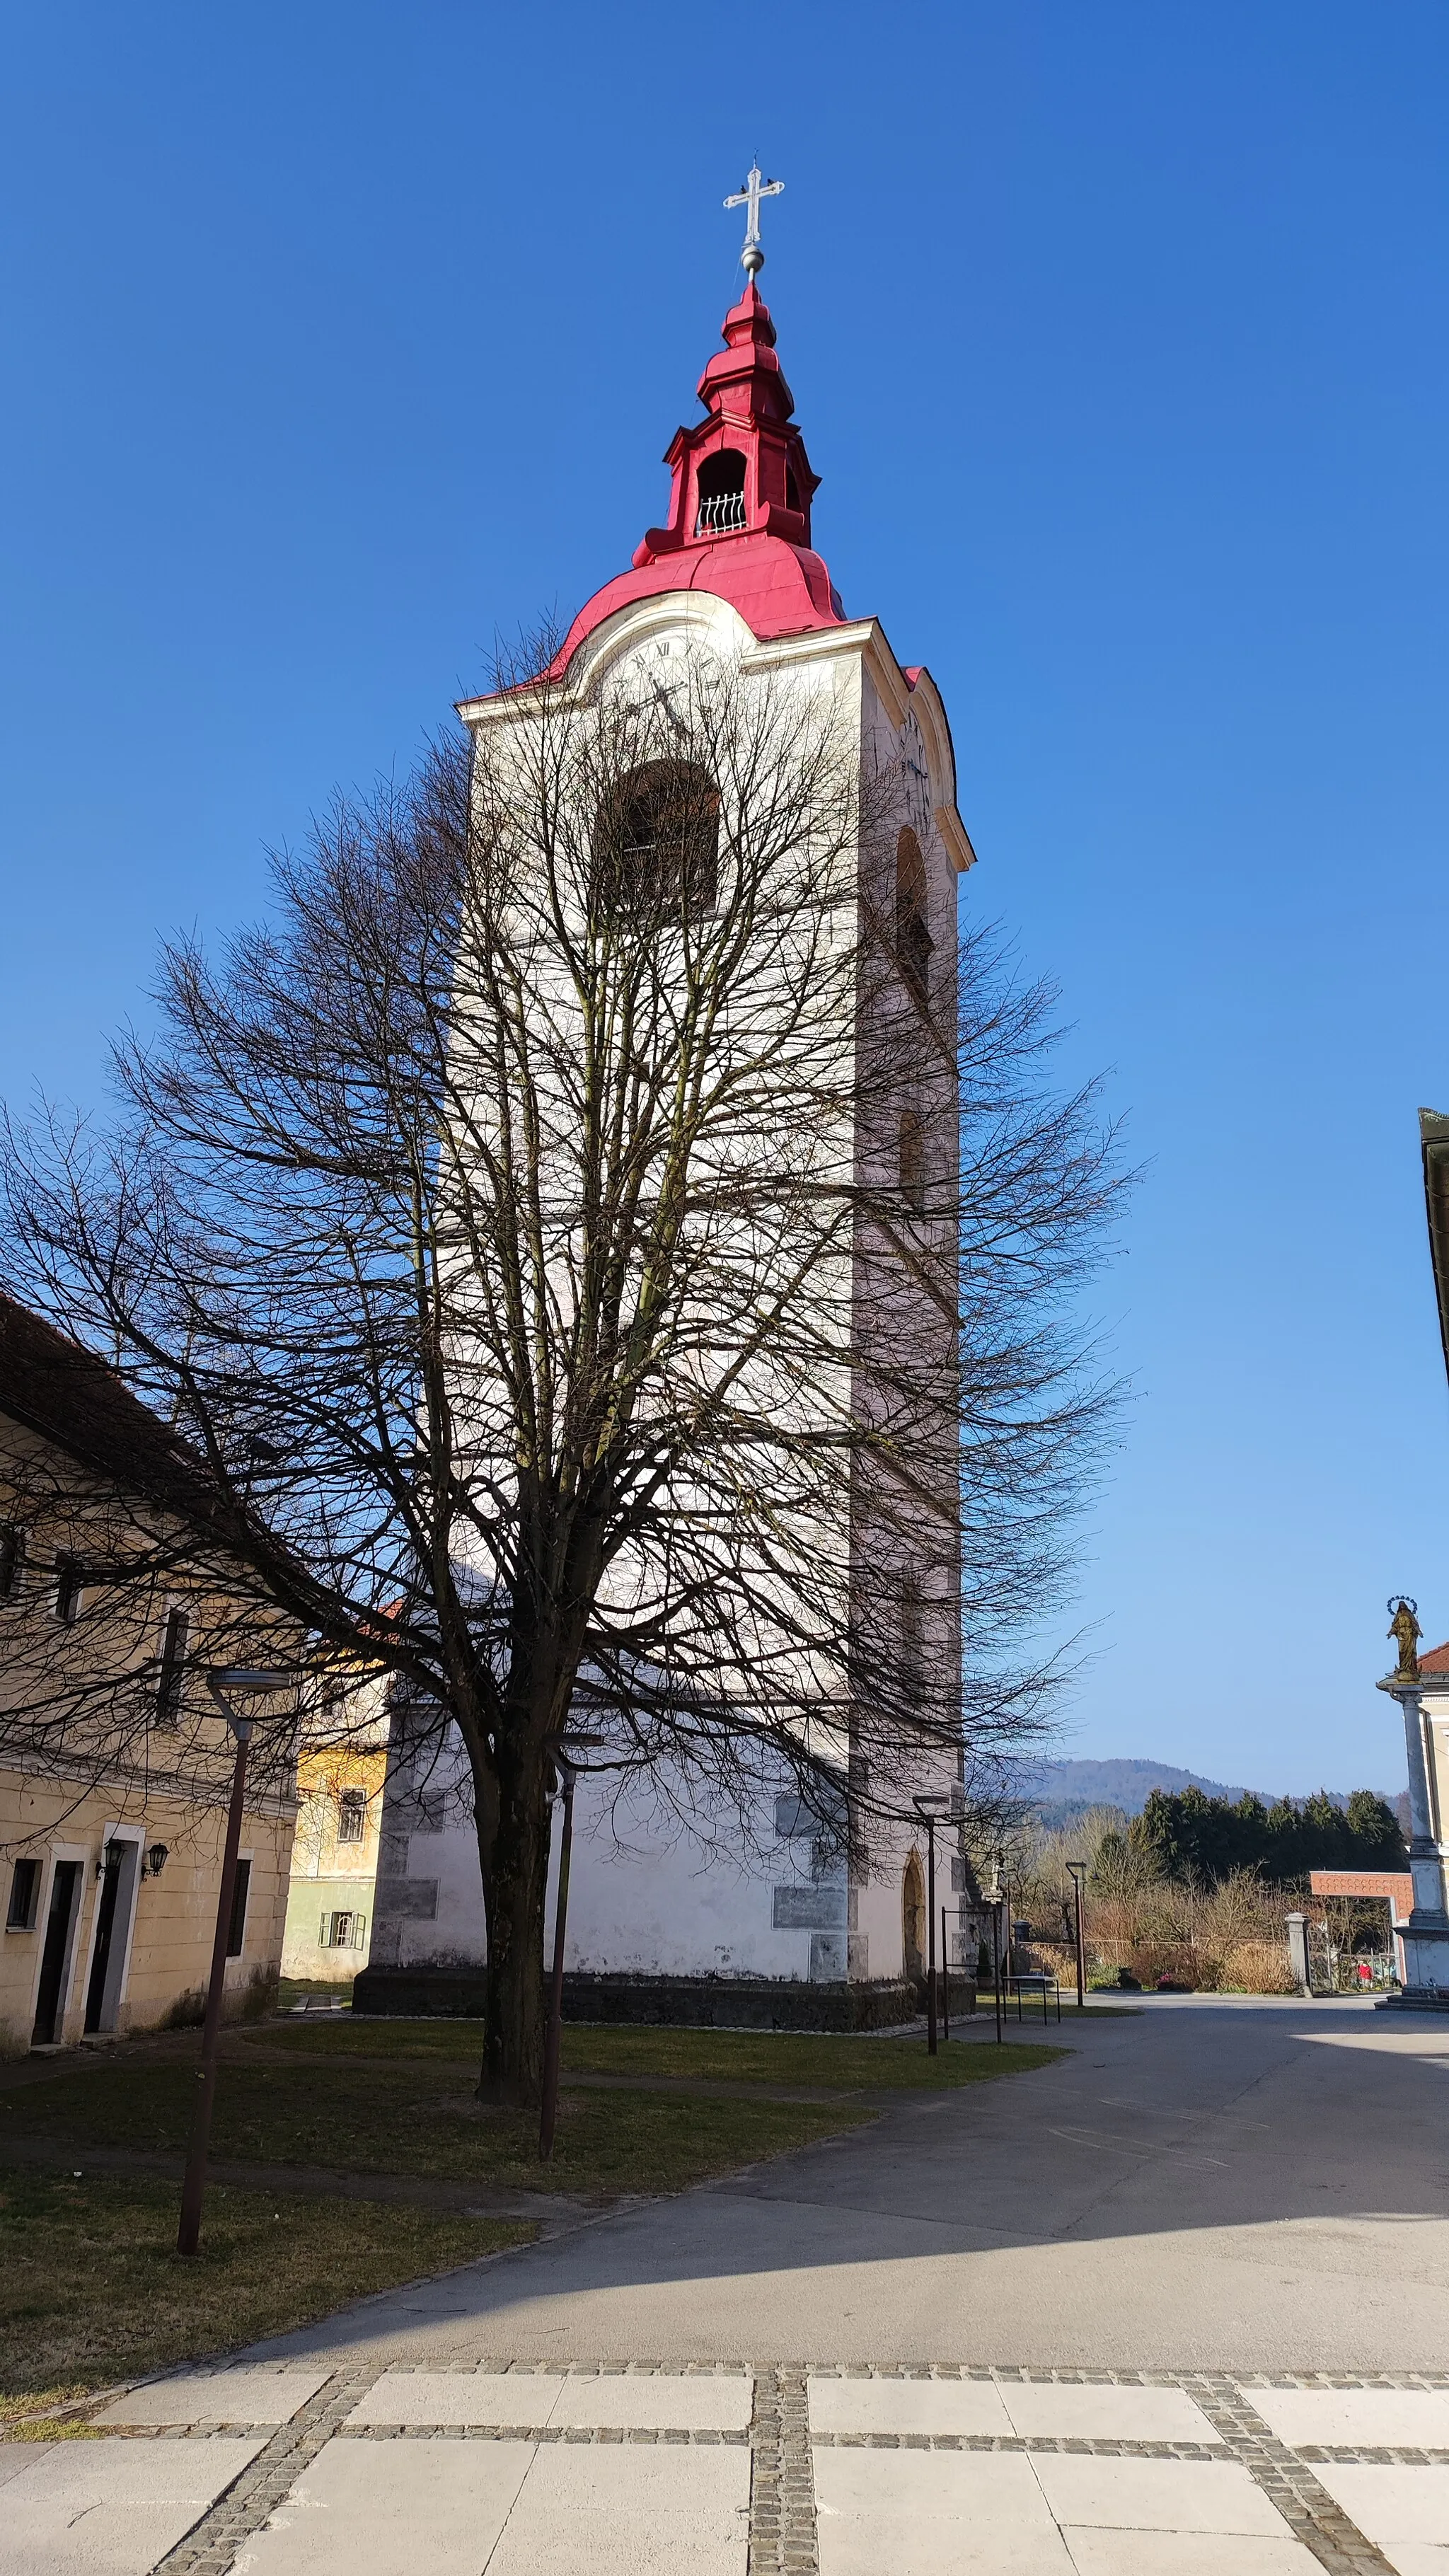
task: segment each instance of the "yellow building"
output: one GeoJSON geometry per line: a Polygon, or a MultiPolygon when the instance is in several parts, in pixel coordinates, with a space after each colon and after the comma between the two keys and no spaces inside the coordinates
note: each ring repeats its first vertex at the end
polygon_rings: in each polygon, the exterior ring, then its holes
{"type": "Polygon", "coordinates": [[[282,1966],[283,1976],[317,1986],[345,1986],[368,1963],[379,1858],[388,1737],[384,1679],[378,1675],[354,1689],[344,1728],[340,1700],[304,1736],[297,1767],[298,1814],[292,1854],[282,1966]]]}
{"type": "MultiPolygon", "coordinates": [[[[0,1931],[0,2051],[6,2054],[199,2019],[212,1956],[233,1742],[205,1678],[214,1666],[286,1662],[285,1637],[274,1615],[226,1589],[221,1551],[189,1543],[214,1506],[198,1463],[102,1363],[12,1301],[0,1296],[0,1931]]],[[[295,1810],[293,1743],[273,1727],[255,1749],[229,1933],[227,2011],[234,2016],[267,2003],[279,1973],[295,1810]]]]}

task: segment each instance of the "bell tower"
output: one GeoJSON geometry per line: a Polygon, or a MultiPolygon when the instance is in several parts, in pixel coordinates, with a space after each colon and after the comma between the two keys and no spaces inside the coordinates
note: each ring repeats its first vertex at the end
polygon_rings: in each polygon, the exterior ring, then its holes
{"type": "MultiPolygon", "coordinates": [[[[945,1269],[928,1296],[899,1247],[954,1198],[958,1159],[955,1053],[957,886],[975,856],[957,810],[955,756],[944,704],[926,669],[901,664],[876,618],[849,618],[816,542],[819,478],[812,467],[759,282],[758,200],[777,190],[754,170],[738,201],[749,207],[744,288],[698,381],[700,416],[670,438],[668,511],[635,545],[631,561],[580,608],[548,671],[550,706],[586,705],[610,692],[665,710],[692,668],[716,668],[789,722],[825,705],[857,778],[872,782],[856,813],[845,881],[851,955],[859,922],[890,1020],[917,1031],[910,1082],[884,1113],[843,1110],[838,1164],[891,1203],[892,1256],[907,1280],[894,1302],[875,1300],[896,1368],[907,1341],[931,1355],[954,1329],[956,1297],[945,1269]],[[890,828],[860,820],[865,803],[879,804],[890,828]]],[[[900,1979],[907,1962],[902,1888],[920,1884],[929,1844],[915,1812],[886,1809],[868,1866],[810,1836],[820,1819],[784,1790],[766,1804],[735,1894],[679,1865],[667,1906],[659,1886],[676,1867],[638,1827],[646,1858],[576,1859],[569,1934],[597,1974],[736,1975],[831,1982],[900,1979]]],[[[872,1554],[868,1511],[851,1505],[823,1536],[813,1561],[852,1603],[874,1585],[872,1614],[900,1673],[920,1675],[908,1705],[960,1707],[959,1461],[954,1441],[911,1456],[911,1511],[893,1511],[887,1543],[872,1554]]],[[[938,1827],[958,1812],[959,1755],[940,1733],[921,1747],[918,1786],[938,1827]]],[[[537,722],[527,683],[459,706],[475,738],[537,722]]],[[[843,1296],[865,1314],[883,1239],[862,1227],[842,1240],[843,1296]]],[[[868,1765],[841,1741],[839,1803],[866,1799],[868,1765]]],[[[857,1047],[867,1015],[859,982],[842,1003],[841,1049],[857,1047]]]]}

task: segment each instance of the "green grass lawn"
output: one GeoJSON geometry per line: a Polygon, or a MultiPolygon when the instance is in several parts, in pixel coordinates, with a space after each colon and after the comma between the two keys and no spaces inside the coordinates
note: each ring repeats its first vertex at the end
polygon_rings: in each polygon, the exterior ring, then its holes
{"type": "Polygon", "coordinates": [[[95,2176],[12,2168],[0,2170],[0,2438],[14,2438],[15,2419],[40,2406],[305,2324],[356,2298],[463,2263],[533,2235],[527,2223],[478,2219],[376,2203],[310,2198],[212,2186],[207,2196],[200,2254],[185,2262],[175,2253],[178,2187],[149,2177],[95,2176]]]}
{"type": "MultiPolygon", "coordinates": [[[[552,2164],[537,2161],[537,2114],[481,2108],[473,2099],[474,2062],[411,2059],[395,2069],[349,2063],[272,2066],[227,2058],[220,2069],[211,2145],[217,2160],[405,2174],[519,2189],[607,2194],[671,2191],[855,2125],[872,2114],[863,2106],[688,2098],[641,2092],[563,2093],[552,2164]]],[[[25,2134],[91,2145],[185,2153],[196,2081],[187,2059],[130,2064],[120,2052],[114,2064],[0,2094],[0,2140],[25,2134]]]]}
{"type": "MultiPolygon", "coordinates": [[[[697,2031],[568,2029],[554,2161],[539,2166],[536,2115],[481,2107],[473,2098],[482,2032],[479,2024],[338,2021],[269,2023],[230,2038],[219,2073],[212,2146],[218,2162],[408,2175],[499,2188],[599,2196],[669,2192],[852,2129],[878,2116],[861,2091],[967,2085],[1047,2065],[1062,2052],[1023,2040],[953,2046],[931,2061],[921,2041],[697,2031]],[[726,2097],[647,2090],[653,2076],[829,2090],[829,2102],[780,2101],[764,2091],[726,2097]],[[605,2072],[627,2079],[618,2089],[569,2088],[568,2075],[605,2072]]],[[[8,2086],[0,2068],[0,2424],[52,2397],[210,2354],[320,2317],[360,2295],[455,2265],[533,2233],[529,2226],[376,2202],[211,2185],[199,2261],[185,2264],[174,2252],[179,2186],[169,2179],[85,2172],[87,2147],[184,2154],[194,2100],[195,2037],[153,2055],[121,2046],[99,2063],[8,2086]],[[5,2140],[64,2140],[66,2172],[5,2164],[5,2140]]]]}
{"type": "MultiPolygon", "coordinates": [[[[954,2088],[1053,2060],[1061,2051],[1022,2041],[1013,2029],[1009,2056],[989,2041],[943,2044],[932,2058],[923,2036],[876,2038],[841,2035],[564,2026],[562,2052],[565,2082],[569,2072],[676,2076],[847,2091],[954,2088]]],[[[359,2033],[376,2024],[359,2023],[359,2033]]]]}
{"type": "MultiPolygon", "coordinates": [[[[481,2029],[466,2023],[352,2023],[263,2025],[230,2046],[220,2069],[211,2148],[218,2161],[395,2173],[506,2188],[607,2195],[676,2190],[855,2126],[874,2114],[857,2096],[864,2089],[960,2086],[1044,2065],[1059,2052],[1016,2038],[1002,2050],[987,2042],[951,2046],[932,2060],[916,2041],[694,2031],[569,2029],[554,2158],[539,2166],[536,2115],[480,2106],[474,2098],[481,2029]],[[829,2090],[841,2098],[820,2103],[665,2093],[643,2089],[656,2075],[829,2090]],[[606,2072],[640,2079],[640,2089],[570,2089],[569,2073],[606,2072]]],[[[0,2138],[53,2138],[83,2145],[183,2154],[195,2095],[192,2040],[183,2051],[148,2060],[121,2048],[106,2063],[7,2088],[0,2073],[0,2138]]]]}
{"type": "MultiPolygon", "coordinates": [[[[933,2060],[923,2038],[875,2038],[846,2035],[564,2025],[561,2062],[565,2086],[570,2073],[673,2077],[846,2091],[956,2087],[1047,2061],[1060,2052],[1023,2039],[1012,2015],[1009,2068],[989,2038],[942,2047],[933,2060]]],[[[265,2024],[247,2036],[259,2046],[301,2056],[455,2063],[461,2069],[476,2069],[482,2048],[482,2023],[462,2020],[400,2021],[340,2018],[334,2023],[265,2024]]]]}

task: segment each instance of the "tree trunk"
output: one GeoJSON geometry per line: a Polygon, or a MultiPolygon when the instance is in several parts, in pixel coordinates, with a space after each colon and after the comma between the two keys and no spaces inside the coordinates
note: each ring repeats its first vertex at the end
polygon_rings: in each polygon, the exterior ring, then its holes
{"type": "Polygon", "coordinates": [[[545,2033],[544,1928],[549,1846],[549,1812],[543,1765],[534,1761],[496,1782],[497,1820],[490,1847],[486,1846],[481,1801],[477,1801],[488,1944],[484,2044],[479,2093],[484,2101],[532,2107],[541,2101],[545,2033]]]}

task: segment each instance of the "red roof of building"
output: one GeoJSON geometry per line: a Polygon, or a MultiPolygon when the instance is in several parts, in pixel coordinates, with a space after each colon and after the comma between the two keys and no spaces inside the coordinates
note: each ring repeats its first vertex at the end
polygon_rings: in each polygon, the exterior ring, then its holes
{"type": "Polygon", "coordinates": [[[113,1368],[39,1315],[0,1292],[0,1411],[53,1444],[94,1474],[194,1520],[212,1520],[222,1497],[203,1460],[136,1397],[113,1368]]]}
{"type": "Polygon", "coordinates": [[[1421,1672],[1449,1675],[1449,1641],[1421,1655],[1419,1659],[1421,1672]]]}

